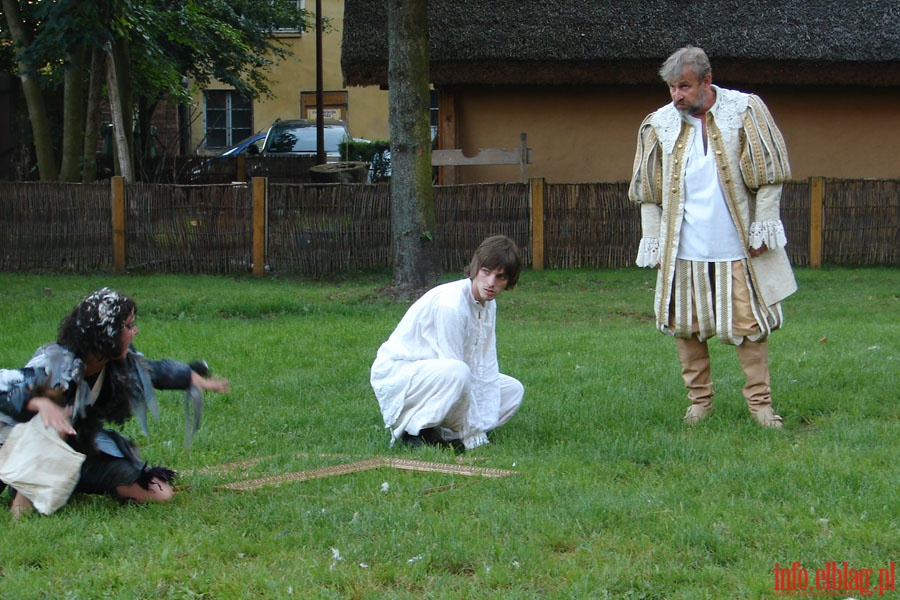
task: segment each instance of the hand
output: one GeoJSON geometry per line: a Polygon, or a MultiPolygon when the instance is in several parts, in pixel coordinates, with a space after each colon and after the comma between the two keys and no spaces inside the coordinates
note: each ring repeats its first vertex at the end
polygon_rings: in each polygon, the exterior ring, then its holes
{"type": "Polygon", "coordinates": [[[202,391],[210,391],[218,393],[228,393],[230,390],[230,384],[228,379],[216,376],[205,378],[197,373],[192,371],[191,376],[191,380],[192,384],[202,391]]]}
{"type": "Polygon", "coordinates": [[[768,249],[764,241],[760,248],[756,249],[752,248],[749,249],[749,253],[752,258],[758,257],[759,256],[768,249]]]}
{"type": "Polygon", "coordinates": [[[30,399],[26,407],[29,410],[37,413],[41,418],[45,428],[52,428],[63,438],[70,435],[75,435],[76,432],[72,426],[70,421],[73,409],[71,406],[63,407],[57,404],[47,397],[37,396],[30,399]]]}

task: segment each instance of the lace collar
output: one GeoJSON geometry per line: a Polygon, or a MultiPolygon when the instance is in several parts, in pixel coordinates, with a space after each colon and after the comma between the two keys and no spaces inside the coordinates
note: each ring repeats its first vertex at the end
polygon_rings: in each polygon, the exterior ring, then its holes
{"type": "MultiPolygon", "coordinates": [[[[714,85],[716,93],[716,101],[708,112],[713,114],[717,126],[725,143],[731,142],[742,126],[742,116],[748,105],[749,95],[743,92],[718,87],[714,85]]],[[[674,150],[684,120],[673,104],[669,103],[655,112],[651,120],[651,124],[656,131],[661,144],[667,154],[671,154],[674,150]]]]}

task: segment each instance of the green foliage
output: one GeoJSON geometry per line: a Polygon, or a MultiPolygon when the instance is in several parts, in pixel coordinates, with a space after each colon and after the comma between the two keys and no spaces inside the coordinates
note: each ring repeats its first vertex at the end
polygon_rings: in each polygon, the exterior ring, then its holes
{"type": "Polygon", "coordinates": [[[119,96],[126,105],[121,112],[126,137],[136,133],[138,159],[152,154],[152,138],[145,130],[158,103],[166,99],[189,103],[192,91],[183,83],[188,80],[202,89],[215,79],[229,85],[247,99],[270,94],[270,66],[291,55],[289,48],[276,33],[286,27],[306,30],[309,14],[290,0],[265,1],[255,0],[63,0],[36,2],[9,0],[6,8],[14,8],[0,18],[0,65],[7,64],[10,71],[24,78],[35,151],[42,179],[55,180],[60,173],[67,180],[79,179],[75,164],[93,162],[80,156],[85,145],[79,125],[92,68],[99,68],[103,61],[92,62],[92,55],[101,52],[115,55],[119,96]],[[60,129],[54,121],[63,115],[65,138],[62,174],[56,162],[58,138],[49,132],[60,129]],[[138,115],[135,129],[131,116],[138,115]],[[78,77],[62,77],[74,73],[78,77]]]}
{"type": "Polygon", "coordinates": [[[371,179],[373,183],[389,181],[391,173],[390,142],[381,140],[372,141],[364,140],[346,140],[340,144],[341,160],[346,161],[361,161],[369,163],[372,175],[371,179]]]}
{"type": "Polygon", "coordinates": [[[498,350],[502,370],[523,380],[527,392],[520,412],[491,436],[491,444],[457,458],[447,451],[391,449],[367,378],[372,359],[406,309],[379,296],[391,275],[379,272],[326,283],[302,280],[168,276],[77,276],[0,274],[0,307],[4,320],[0,367],[21,367],[38,345],[53,338],[60,318],[85,294],[107,284],[138,300],[139,347],[151,357],[206,358],[214,370],[231,378],[231,394],[207,397],[205,420],[191,450],[184,449],[180,393],[159,392],[163,415],[145,439],[132,423],[126,429],[150,462],[178,469],[181,487],[173,502],[162,506],[121,505],[108,497],[78,496],[50,518],[33,515],[14,523],[0,510],[0,598],[524,598],[707,599],[772,597],[774,566],[799,561],[812,573],[830,560],[857,568],[885,569],[898,555],[896,496],[900,337],[900,269],[796,270],[801,290],[785,302],[786,326],[770,340],[775,405],[785,418],[784,431],[764,430],[752,424],[741,396],[742,376],[732,347],[711,343],[717,413],[693,429],[680,424],[686,403],[673,342],[653,329],[653,271],[627,270],[524,272],[516,289],[499,297],[498,350]],[[242,494],[216,488],[229,482],[312,469],[384,456],[515,470],[517,474],[502,479],[383,469],[265,487],[242,494]]]}
{"type": "MultiPolygon", "coordinates": [[[[18,2],[23,20],[32,40],[26,48],[19,48],[30,63],[42,66],[41,75],[59,86],[62,80],[56,73],[64,67],[67,54],[82,48],[101,48],[108,42],[124,38],[130,42],[135,91],[153,99],[168,95],[188,99],[180,78],[189,77],[203,87],[214,78],[233,86],[241,93],[250,98],[269,93],[268,69],[274,62],[289,57],[289,52],[274,32],[288,27],[303,31],[309,28],[310,13],[297,7],[296,1],[262,2],[258,0],[180,0],[148,1],[97,0],[90,2],[79,0],[57,0],[53,2],[18,2]]],[[[0,59],[12,66],[11,46],[0,43],[0,59]]],[[[0,38],[9,39],[6,20],[0,21],[0,38]]]]}

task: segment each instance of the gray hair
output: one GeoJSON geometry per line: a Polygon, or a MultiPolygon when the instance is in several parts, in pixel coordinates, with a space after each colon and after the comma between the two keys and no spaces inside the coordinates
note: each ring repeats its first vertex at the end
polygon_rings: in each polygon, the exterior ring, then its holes
{"type": "Polygon", "coordinates": [[[659,71],[659,74],[664,82],[667,83],[674,81],[681,77],[685,68],[689,66],[700,81],[707,75],[711,74],[711,67],[709,59],[703,49],[688,45],[678,50],[666,59],[659,71]]]}

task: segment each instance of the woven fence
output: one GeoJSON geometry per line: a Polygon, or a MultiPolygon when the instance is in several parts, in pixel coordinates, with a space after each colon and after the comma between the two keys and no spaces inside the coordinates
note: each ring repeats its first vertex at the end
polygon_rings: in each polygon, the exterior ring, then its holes
{"type": "Polygon", "coordinates": [[[579,268],[624,267],[633,265],[641,235],[639,208],[627,200],[628,183],[591,184],[551,184],[547,186],[545,213],[545,245],[546,267],[551,268],[579,268]]]}
{"type": "Polygon", "coordinates": [[[435,213],[437,224],[436,241],[441,251],[442,263],[444,270],[461,270],[469,261],[474,251],[484,238],[492,235],[503,234],[516,241],[520,247],[525,264],[532,264],[531,233],[531,216],[528,185],[519,183],[500,183],[496,184],[481,184],[442,186],[435,187],[435,213]]]}
{"type": "Polygon", "coordinates": [[[126,262],[129,268],[176,273],[246,273],[251,269],[252,231],[252,203],[248,185],[172,186],[144,184],[134,184],[127,188],[126,217],[126,262]]]}
{"type": "Polygon", "coordinates": [[[304,186],[281,184],[272,184],[268,190],[267,230],[266,241],[267,269],[273,272],[319,275],[382,267],[391,262],[391,247],[389,209],[389,192],[386,185],[351,185],[325,184],[304,186]]]}
{"type": "Polygon", "coordinates": [[[807,181],[802,182],[793,182],[785,185],[782,192],[781,215],[788,241],[786,249],[791,263],[795,265],[810,265],[810,187],[807,181]]]}
{"type": "Polygon", "coordinates": [[[900,183],[896,180],[825,180],[827,200],[824,204],[823,233],[823,260],[828,263],[855,265],[900,265],[900,183]]]}
{"type": "Polygon", "coordinates": [[[111,212],[111,192],[109,184],[17,183],[0,182],[0,269],[7,271],[55,270],[85,272],[112,269],[113,239],[111,212]]]}
{"type": "MultiPolygon", "coordinates": [[[[254,238],[252,186],[247,184],[191,185],[132,184],[125,186],[124,215],[125,261],[127,269],[179,273],[236,274],[253,272],[254,238]]],[[[266,272],[318,276],[391,267],[393,250],[389,184],[267,184],[264,234],[266,272]]],[[[113,193],[110,184],[0,183],[0,271],[49,270],[75,272],[107,271],[114,269],[113,193]]],[[[628,202],[626,183],[594,183],[590,184],[543,184],[543,257],[546,268],[618,268],[632,266],[640,237],[639,209],[628,202]]],[[[900,265],[900,198],[897,180],[828,180],[823,183],[821,241],[824,262],[839,265],[900,265]]],[[[435,187],[436,239],[445,271],[460,271],[484,236],[503,233],[519,242],[526,266],[535,263],[531,184],[501,183],[435,187]]],[[[791,261],[797,266],[810,265],[811,187],[807,181],[786,184],[781,205],[791,261]]]]}

